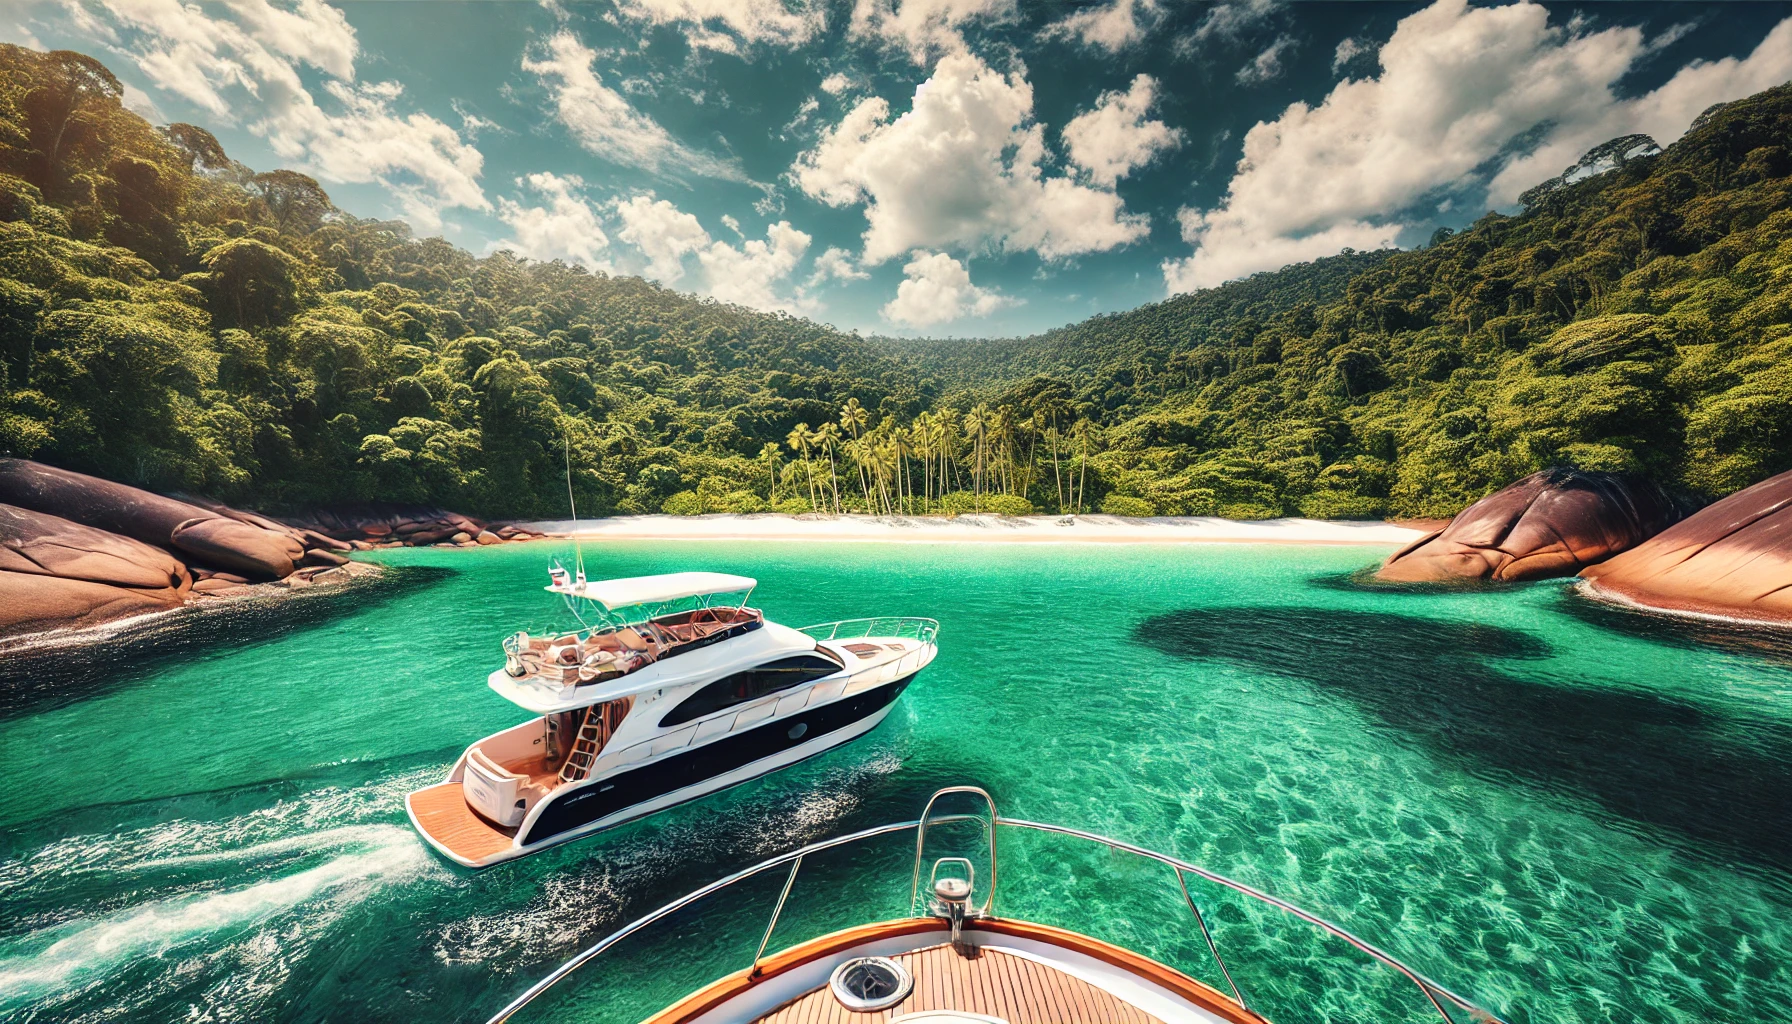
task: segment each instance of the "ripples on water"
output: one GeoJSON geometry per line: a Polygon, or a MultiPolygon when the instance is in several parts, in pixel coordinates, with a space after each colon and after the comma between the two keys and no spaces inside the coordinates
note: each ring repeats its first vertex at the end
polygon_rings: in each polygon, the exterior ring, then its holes
{"type": "MultiPolygon", "coordinates": [[[[768,614],[791,624],[869,614],[930,614],[943,620],[942,655],[874,734],[794,769],[611,832],[477,874],[432,857],[404,823],[403,793],[435,779],[465,743],[522,717],[482,685],[503,633],[546,612],[538,575],[553,549],[537,546],[391,554],[404,568],[376,588],[168,623],[82,648],[47,651],[0,666],[0,1020],[480,1020],[556,962],[642,912],[723,873],[811,840],[914,814],[933,787],[972,780],[991,787],[1006,812],[1115,834],[1221,870],[1335,918],[1515,1021],[1748,1020],[1791,1004],[1792,671],[1776,636],[1607,611],[1552,585],[1451,592],[1363,587],[1350,574],[1380,555],[1367,549],[708,545],[588,547],[595,573],[619,575],[703,567],[758,575],[768,614]]],[[[1169,874],[1152,865],[1042,837],[1003,835],[1002,911],[1057,921],[1142,948],[1218,983],[1169,874]]],[[[1241,987],[1277,1021],[1425,1019],[1397,979],[1246,903],[1197,888],[1241,987]]],[[[532,1019],[630,1022],[751,955],[782,876],[748,882],[731,902],[684,912],[661,935],[619,948],[532,1019]]],[[[904,907],[911,849],[896,841],[808,861],[774,945],[904,907]]]]}

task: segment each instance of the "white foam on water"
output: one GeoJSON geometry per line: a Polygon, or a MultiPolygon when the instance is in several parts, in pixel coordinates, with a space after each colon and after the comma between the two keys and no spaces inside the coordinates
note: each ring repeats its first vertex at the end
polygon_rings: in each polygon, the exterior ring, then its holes
{"type": "Polygon", "coordinates": [[[440,768],[419,769],[357,787],[325,787],[234,817],[218,820],[177,818],[122,832],[70,836],[53,841],[19,858],[0,863],[0,894],[10,889],[47,884],[76,875],[113,874],[186,864],[202,864],[206,856],[228,861],[280,855],[368,841],[365,822],[388,822],[403,806],[403,795],[439,777],[440,768]]]}
{"type": "MultiPolygon", "coordinates": [[[[196,939],[244,932],[325,896],[339,903],[359,900],[372,891],[372,883],[406,879],[439,868],[409,830],[392,825],[339,829],[236,851],[235,856],[250,859],[269,856],[271,844],[294,850],[353,848],[311,868],[230,890],[168,897],[95,918],[79,918],[28,935],[7,945],[33,950],[0,958],[0,1010],[17,1008],[77,990],[147,957],[163,957],[196,939]]],[[[195,855],[205,861],[232,857],[230,851],[195,855]]],[[[166,858],[158,863],[179,863],[183,858],[166,858]]]]}

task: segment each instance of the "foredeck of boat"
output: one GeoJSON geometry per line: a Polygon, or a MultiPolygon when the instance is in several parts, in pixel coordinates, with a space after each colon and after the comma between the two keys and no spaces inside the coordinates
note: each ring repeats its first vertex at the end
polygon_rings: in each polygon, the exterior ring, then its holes
{"type": "Polygon", "coordinates": [[[909,970],[915,982],[909,998],[887,1010],[868,1013],[849,1012],[825,986],[810,992],[758,1019],[760,1024],[876,1024],[904,1014],[934,1010],[950,1010],[994,1016],[1011,1024],[1164,1024],[1158,1018],[1081,979],[1033,959],[994,949],[984,949],[976,959],[965,958],[947,944],[892,957],[909,970]]]}

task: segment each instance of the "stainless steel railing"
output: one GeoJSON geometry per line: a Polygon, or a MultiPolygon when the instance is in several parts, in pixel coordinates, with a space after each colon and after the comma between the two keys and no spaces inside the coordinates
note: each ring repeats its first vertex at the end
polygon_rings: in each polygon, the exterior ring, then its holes
{"type": "Polygon", "coordinates": [[[852,639],[875,636],[915,639],[925,643],[933,643],[939,631],[939,623],[935,619],[920,617],[872,617],[844,620],[801,627],[797,630],[818,640],[852,639]]]}
{"type": "MultiPolygon", "coordinates": [[[[570,974],[623,940],[675,912],[740,881],[785,864],[792,866],[751,967],[755,969],[771,936],[804,858],[815,853],[867,839],[913,829],[917,831],[917,864],[925,824],[984,818],[963,813],[879,826],[808,845],[728,875],[644,915],[567,960],[491,1017],[487,1024],[501,1024],[570,974]]],[[[1414,983],[1446,1024],[1457,1024],[1443,1004],[1450,1003],[1479,1021],[1506,1024],[1502,1019],[1452,991],[1338,925],[1248,885],[1165,854],[1082,830],[1019,819],[994,817],[993,826],[1032,830],[1077,838],[1156,861],[1174,869],[1186,897],[1185,873],[1194,875],[1290,915],[1340,939],[1414,983]]],[[[1207,945],[1240,1006],[1246,1005],[1193,898],[1187,899],[1207,945]]],[[[985,905],[993,908],[994,878],[985,905]]],[[[991,850],[995,847],[992,827],[991,850]]]]}

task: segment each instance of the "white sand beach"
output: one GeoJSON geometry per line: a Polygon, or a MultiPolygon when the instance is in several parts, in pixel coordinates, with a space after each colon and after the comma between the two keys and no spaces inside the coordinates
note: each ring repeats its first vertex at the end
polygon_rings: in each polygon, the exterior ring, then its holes
{"type": "Polygon", "coordinates": [[[698,516],[652,515],[529,523],[527,528],[552,535],[607,539],[702,541],[774,540],[779,541],[956,543],[1268,543],[1404,545],[1424,535],[1419,530],[1377,521],[1329,521],[1293,518],[1256,521],[1237,521],[1214,517],[1164,517],[1136,519],[1102,515],[1006,517],[993,515],[966,515],[954,517],[877,517],[858,515],[719,514],[698,516]]]}

